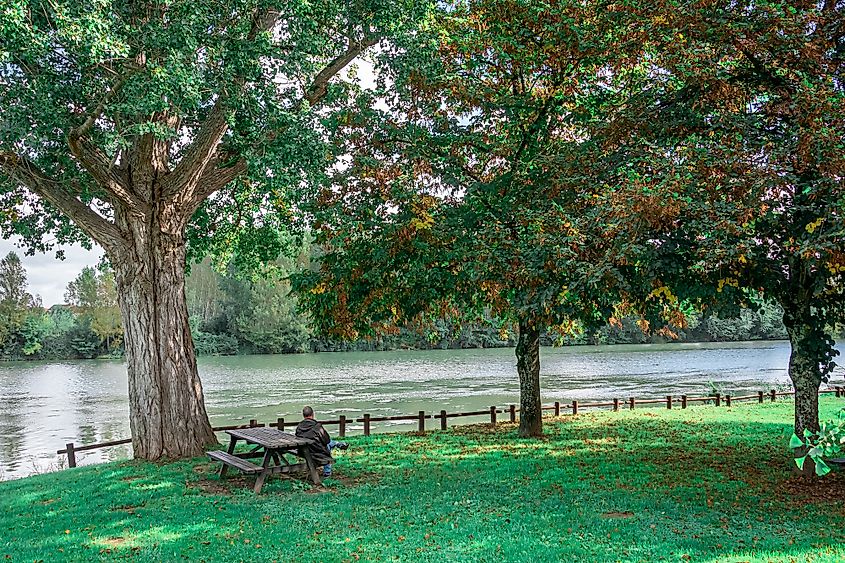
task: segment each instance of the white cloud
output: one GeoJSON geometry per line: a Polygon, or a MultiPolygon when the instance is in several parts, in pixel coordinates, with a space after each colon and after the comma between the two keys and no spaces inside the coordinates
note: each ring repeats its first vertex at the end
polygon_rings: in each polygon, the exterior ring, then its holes
{"type": "Polygon", "coordinates": [[[58,260],[53,252],[47,254],[39,253],[32,256],[24,256],[25,249],[19,246],[19,239],[15,238],[5,240],[0,239],[0,257],[4,257],[11,251],[17,252],[27,272],[30,293],[40,296],[45,307],[64,302],[64,295],[67,284],[79,274],[83,267],[96,265],[103,255],[103,250],[96,245],[90,252],[78,245],[57,247],[65,252],[65,260],[58,260]]]}

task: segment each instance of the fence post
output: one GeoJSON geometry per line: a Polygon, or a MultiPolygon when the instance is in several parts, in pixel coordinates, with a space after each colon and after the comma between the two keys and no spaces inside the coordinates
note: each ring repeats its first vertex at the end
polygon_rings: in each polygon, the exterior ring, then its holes
{"type": "Polygon", "coordinates": [[[758,391],[758,401],[759,403],[763,403],[764,401],[764,392],[762,391],[758,391]]]}
{"type": "Polygon", "coordinates": [[[559,401],[555,401],[554,406],[554,412],[556,417],[559,417],[560,415],[560,403],[559,401]]]}
{"type": "Polygon", "coordinates": [[[687,407],[687,397],[685,394],[681,396],[681,407],[682,409],[686,409],[687,407]]]}
{"type": "Polygon", "coordinates": [[[284,431],[285,424],[285,420],[282,416],[277,419],[277,426],[278,430],[283,431],[284,431]]]}
{"type": "Polygon", "coordinates": [[[364,435],[369,437],[370,433],[370,414],[365,414],[363,415],[364,429],[364,435]]]}
{"type": "Polygon", "coordinates": [[[442,410],[440,411],[441,423],[441,430],[446,430],[447,428],[447,414],[446,410],[442,410]]]}
{"type": "Polygon", "coordinates": [[[346,416],[344,415],[340,415],[339,418],[339,437],[345,437],[346,433],[346,416]]]}
{"type": "Polygon", "coordinates": [[[249,422],[249,426],[252,427],[256,427],[257,425],[257,420],[255,419],[251,419],[249,422]]]}
{"type": "Polygon", "coordinates": [[[672,409],[673,401],[673,397],[670,395],[669,394],[666,398],[667,404],[667,409],[671,410],[672,409]]]}
{"type": "Polygon", "coordinates": [[[419,417],[419,422],[418,429],[420,433],[424,433],[425,431],[425,411],[419,411],[418,415],[419,417]]]}
{"type": "Polygon", "coordinates": [[[573,415],[577,415],[578,413],[578,402],[575,400],[573,400],[572,405],[572,413],[573,415]]]}
{"type": "Polygon", "coordinates": [[[620,402],[618,398],[614,398],[613,401],[613,411],[618,411],[619,409],[619,404],[620,402]]]}
{"type": "Polygon", "coordinates": [[[514,423],[516,420],[515,404],[511,404],[509,407],[509,410],[510,422],[514,423]]]}
{"type": "Polygon", "coordinates": [[[771,403],[776,401],[776,390],[772,389],[770,392],[771,403]]]}
{"type": "Polygon", "coordinates": [[[496,407],[491,405],[490,410],[490,423],[493,425],[497,424],[496,423],[496,407]]]}
{"type": "Polygon", "coordinates": [[[721,394],[717,392],[713,394],[715,398],[715,406],[717,406],[717,407],[721,405],[721,394]]]}
{"type": "Polygon", "coordinates": [[[66,444],[67,455],[68,459],[68,467],[73,468],[77,466],[76,463],[75,450],[74,443],[71,442],[66,444]]]}
{"type": "Polygon", "coordinates": [[[633,397],[632,396],[629,400],[630,409],[633,410],[634,410],[635,406],[635,398],[633,397]]]}
{"type": "Polygon", "coordinates": [[[836,397],[840,397],[840,387],[836,386],[838,387],[835,387],[835,395],[836,397]]]}
{"type": "Polygon", "coordinates": [[[725,402],[727,407],[731,407],[731,397],[730,395],[726,395],[725,398],[725,402]]]}

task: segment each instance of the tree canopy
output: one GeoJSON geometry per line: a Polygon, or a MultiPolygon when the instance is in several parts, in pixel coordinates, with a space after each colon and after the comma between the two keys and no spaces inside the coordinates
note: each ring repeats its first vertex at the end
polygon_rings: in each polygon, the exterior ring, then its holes
{"type": "Polygon", "coordinates": [[[845,82],[845,23],[842,2],[742,2],[729,5],[717,2],[678,5],[672,2],[648,3],[653,15],[646,23],[631,5],[619,17],[620,24],[643,33],[644,48],[638,63],[615,77],[616,90],[636,93],[608,114],[602,144],[607,182],[619,195],[614,213],[631,217],[653,233],[640,259],[680,297],[706,307],[732,306],[757,295],[777,303],[784,310],[784,323],[793,348],[789,371],[797,392],[795,425],[797,432],[818,430],[817,391],[834,367],[835,348],[830,328],[845,320],[845,82]],[[653,202],[649,214],[630,214],[630,202],[648,198],[653,202]]]}
{"type": "Polygon", "coordinates": [[[420,316],[468,310],[487,311],[518,326],[517,354],[521,385],[521,433],[540,434],[539,333],[551,326],[568,333],[576,323],[592,329],[605,323],[628,300],[634,270],[626,261],[632,239],[623,239],[617,217],[606,214],[601,189],[593,181],[594,131],[604,115],[612,75],[635,56],[615,49],[621,38],[601,9],[576,2],[551,3],[487,0],[457,4],[439,15],[396,52],[384,54],[384,109],[376,105],[343,116],[338,126],[353,131],[337,137],[349,140],[350,164],[316,198],[317,241],[326,247],[321,269],[304,279],[305,294],[324,329],[346,337],[379,332],[401,323],[420,322],[420,316]]]}
{"type": "Polygon", "coordinates": [[[0,24],[0,178],[0,227],[5,235],[19,234],[33,250],[45,250],[51,243],[91,239],[102,245],[114,269],[126,339],[134,455],[151,459],[195,455],[215,440],[207,418],[190,333],[183,286],[189,241],[192,255],[232,252],[252,262],[275,258],[283,244],[278,234],[291,222],[287,195],[319,175],[334,161],[322,122],[335,106],[345,106],[357,87],[342,71],[368,48],[403,28],[424,5],[386,2],[294,2],[269,0],[112,2],[40,1],[12,0],[3,4],[0,24]]]}

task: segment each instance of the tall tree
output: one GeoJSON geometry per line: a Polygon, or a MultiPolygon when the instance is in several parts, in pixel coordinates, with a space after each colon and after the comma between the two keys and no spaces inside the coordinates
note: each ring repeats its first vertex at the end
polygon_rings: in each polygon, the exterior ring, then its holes
{"type": "Polygon", "coordinates": [[[590,128],[600,118],[607,76],[624,61],[614,55],[615,32],[598,9],[580,2],[481,0],[452,4],[398,52],[388,52],[382,78],[392,86],[384,95],[387,107],[340,116],[338,125],[356,131],[346,148],[353,161],[316,199],[317,241],[325,247],[320,269],[300,280],[300,290],[324,330],[349,338],[389,330],[397,324],[417,322],[422,314],[446,316],[460,310],[487,311],[518,326],[517,367],[520,384],[520,435],[541,435],[539,336],[548,327],[568,328],[577,320],[591,327],[611,316],[626,292],[623,252],[613,234],[619,228],[603,218],[596,188],[590,181],[590,128]]]}
{"type": "MultiPolygon", "coordinates": [[[[3,233],[20,233],[34,250],[46,250],[51,232],[60,243],[89,237],[103,247],[114,269],[126,339],[133,449],[136,457],[151,459],[196,455],[215,440],[207,417],[190,334],[184,288],[188,226],[195,225],[193,250],[199,254],[217,244],[232,244],[238,226],[283,224],[288,214],[270,217],[264,212],[280,209],[285,191],[298,187],[329,164],[316,105],[345,102],[347,91],[334,80],[361,53],[410,19],[401,2],[319,2],[268,0],[187,0],[115,2],[13,0],[3,3],[0,30],[0,200],[3,233]]],[[[247,240],[246,248],[260,247],[273,231],[267,227],[247,240]]],[[[268,244],[271,257],[278,244],[268,244]]]]}
{"type": "Polygon", "coordinates": [[[99,337],[101,344],[105,344],[105,352],[110,353],[113,346],[118,345],[123,334],[113,273],[108,269],[98,272],[93,268],[85,267],[79,275],[68,284],[65,298],[67,303],[76,307],[81,316],[85,317],[93,332],[99,337]]]}
{"type": "Polygon", "coordinates": [[[18,255],[14,252],[10,252],[0,262],[0,344],[6,343],[9,338],[17,334],[22,327],[30,309],[40,305],[39,301],[29,293],[27,275],[18,255]]]}
{"type": "Polygon", "coordinates": [[[746,301],[751,293],[777,303],[783,310],[783,319],[792,347],[788,371],[796,391],[794,422],[796,433],[819,431],[818,389],[831,374],[837,352],[827,329],[845,320],[845,46],[845,2],[830,0],[821,2],[630,2],[613,12],[619,26],[642,42],[640,63],[614,76],[616,90],[624,99],[607,118],[602,144],[607,182],[618,189],[613,214],[652,230],[652,244],[640,259],[680,295],[715,307],[746,301]]]}

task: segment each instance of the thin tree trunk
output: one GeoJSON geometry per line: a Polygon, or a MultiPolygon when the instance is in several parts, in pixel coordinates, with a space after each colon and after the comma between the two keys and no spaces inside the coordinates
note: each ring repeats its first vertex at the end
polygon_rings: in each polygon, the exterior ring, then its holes
{"type": "Polygon", "coordinates": [[[787,329],[790,338],[791,352],[789,363],[789,375],[795,389],[795,401],[794,424],[795,433],[802,438],[805,429],[814,432],[819,432],[819,418],[818,395],[821,382],[821,376],[818,363],[807,349],[807,334],[813,329],[805,324],[787,329]]]}
{"type": "Polygon", "coordinates": [[[542,436],[542,412],[539,375],[540,369],[539,346],[539,330],[520,320],[519,327],[519,332],[516,349],[517,367],[520,383],[520,422],[519,435],[525,437],[542,436]]]}
{"type": "MultiPolygon", "coordinates": [[[[814,348],[821,344],[823,335],[818,327],[814,326],[808,299],[797,299],[783,304],[784,310],[784,322],[791,345],[791,351],[789,363],[789,374],[795,390],[794,415],[794,433],[803,439],[805,430],[814,433],[819,432],[819,397],[818,392],[823,378],[818,358],[818,354],[814,354],[814,348]]],[[[802,472],[809,477],[815,474],[815,463],[807,457],[802,472]]],[[[806,455],[808,447],[800,447],[793,452],[798,457],[806,455]]]]}
{"type": "Polygon", "coordinates": [[[130,420],[135,458],[147,459],[177,458],[201,455],[207,446],[216,443],[207,415],[189,326],[185,292],[185,267],[186,247],[183,227],[168,221],[167,214],[157,214],[153,220],[143,216],[120,215],[121,228],[131,231],[130,243],[112,249],[109,257],[115,269],[115,279],[125,332],[125,346],[129,383],[130,420]],[[169,225],[177,228],[161,229],[169,225]]]}

